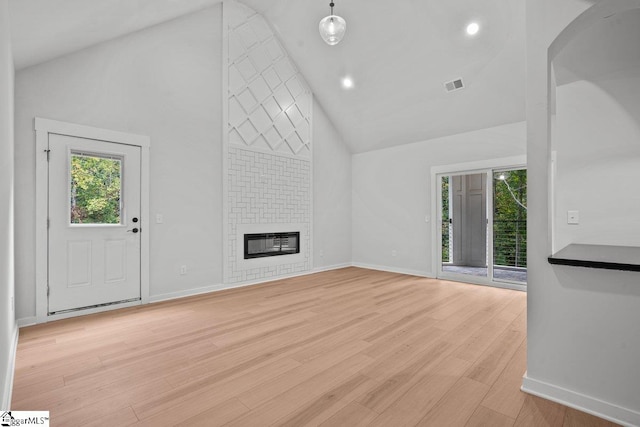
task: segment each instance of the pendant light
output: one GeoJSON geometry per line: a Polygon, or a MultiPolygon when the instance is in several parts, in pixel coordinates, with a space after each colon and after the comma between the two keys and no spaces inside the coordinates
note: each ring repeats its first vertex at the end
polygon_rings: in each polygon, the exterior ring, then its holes
{"type": "Polygon", "coordinates": [[[331,14],[322,19],[319,24],[319,31],[322,38],[326,43],[332,46],[338,44],[344,36],[346,28],[346,21],[341,17],[333,14],[334,3],[331,0],[330,6],[331,10],[331,14]]]}

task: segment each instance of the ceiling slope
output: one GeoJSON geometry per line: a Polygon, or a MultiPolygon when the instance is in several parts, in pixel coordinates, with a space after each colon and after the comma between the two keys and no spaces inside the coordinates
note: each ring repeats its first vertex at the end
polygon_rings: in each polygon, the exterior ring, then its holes
{"type": "Polygon", "coordinates": [[[263,14],[272,24],[312,87],[316,96],[354,152],[361,152],[525,120],[525,21],[524,0],[468,0],[442,1],[406,0],[395,2],[376,0],[336,1],[335,12],[347,20],[347,32],[343,41],[335,46],[328,46],[318,37],[318,21],[329,12],[328,2],[313,0],[243,0],[263,14]],[[450,93],[445,90],[444,83],[459,77],[464,79],[465,89],[450,93]],[[469,37],[464,30],[469,22],[479,22],[481,31],[474,37],[469,37]],[[340,84],[341,78],[348,75],[354,79],[355,88],[343,91],[340,84]]]}
{"type": "Polygon", "coordinates": [[[15,66],[18,70],[62,56],[175,18],[210,6],[222,0],[10,0],[11,27],[15,66]]]}
{"type": "MultiPolygon", "coordinates": [[[[318,35],[318,22],[329,12],[328,1],[312,0],[244,0],[243,2],[265,16],[308,81],[315,95],[353,152],[362,152],[525,120],[525,55],[524,0],[406,0],[393,2],[378,0],[337,0],[335,12],[347,19],[347,35],[338,46],[327,46],[318,35]],[[464,79],[465,89],[447,93],[443,83],[457,78],[464,79]],[[471,20],[480,23],[480,32],[474,37],[466,36],[464,29],[471,20]],[[346,76],[352,76],[355,86],[350,90],[341,89],[340,80],[346,76]]],[[[15,61],[18,70],[215,4],[221,0],[10,0],[15,61]]]]}

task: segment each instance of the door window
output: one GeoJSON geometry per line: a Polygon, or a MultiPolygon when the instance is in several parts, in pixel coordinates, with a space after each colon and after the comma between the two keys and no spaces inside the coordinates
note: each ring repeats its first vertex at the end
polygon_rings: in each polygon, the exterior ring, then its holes
{"type": "Polygon", "coordinates": [[[101,155],[71,152],[70,157],[70,224],[121,224],[122,214],[122,157],[114,156],[110,157],[101,155]]]}

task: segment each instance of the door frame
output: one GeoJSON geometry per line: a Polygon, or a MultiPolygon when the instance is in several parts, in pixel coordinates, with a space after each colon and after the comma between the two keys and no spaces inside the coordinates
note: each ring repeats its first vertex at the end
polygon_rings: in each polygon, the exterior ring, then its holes
{"type": "Polygon", "coordinates": [[[35,230],[36,247],[35,252],[36,320],[38,324],[60,319],[95,313],[126,307],[149,303],[149,274],[150,270],[149,255],[150,241],[149,224],[149,190],[150,186],[149,167],[150,137],[52,120],[36,117],[34,124],[36,136],[36,197],[35,230]],[[140,147],[141,153],[141,206],[140,219],[146,230],[140,234],[140,287],[141,297],[140,301],[110,305],[83,310],[51,315],[48,314],[48,206],[49,184],[48,161],[48,143],[50,134],[54,134],[135,146],[140,147]]]}
{"type": "MultiPolygon", "coordinates": [[[[431,265],[436,277],[442,277],[441,248],[442,234],[442,213],[440,209],[442,188],[440,184],[440,177],[446,175],[457,175],[479,173],[491,174],[493,169],[527,169],[526,155],[517,156],[470,162],[447,165],[431,166],[431,173],[431,223],[432,248],[431,265]]],[[[488,265],[487,278],[465,275],[447,274],[446,279],[455,280],[482,285],[526,291],[526,285],[491,281],[493,265],[488,265]]],[[[487,209],[489,213],[493,211],[492,191],[488,191],[492,181],[487,179],[487,209]]],[[[493,215],[487,215],[488,225],[493,230],[493,215]]],[[[493,250],[493,241],[492,236],[489,240],[488,252],[493,250]]]]}

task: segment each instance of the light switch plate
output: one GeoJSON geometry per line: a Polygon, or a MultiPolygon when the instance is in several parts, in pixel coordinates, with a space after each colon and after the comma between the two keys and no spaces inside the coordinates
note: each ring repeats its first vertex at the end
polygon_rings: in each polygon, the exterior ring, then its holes
{"type": "Polygon", "coordinates": [[[571,225],[578,225],[579,223],[579,211],[574,211],[576,210],[571,211],[570,209],[567,214],[567,223],[571,225]]]}

